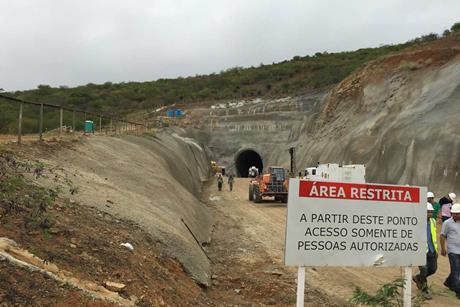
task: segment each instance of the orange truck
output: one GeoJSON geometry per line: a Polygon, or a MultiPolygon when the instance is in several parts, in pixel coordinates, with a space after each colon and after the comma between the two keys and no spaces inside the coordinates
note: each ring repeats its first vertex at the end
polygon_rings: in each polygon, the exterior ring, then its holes
{"type": "Polygon", "coordinates": [[[263,197],[274,197],[275,201],[280,201],[283,203],[287,203],[288,195],[288,178],[286,175],[286,170],[281,167],[272,166],[268,168],[268,172],[258,176],[250,181],[249,186],[249,200],[258,203],[262,202],[263,197]]]}

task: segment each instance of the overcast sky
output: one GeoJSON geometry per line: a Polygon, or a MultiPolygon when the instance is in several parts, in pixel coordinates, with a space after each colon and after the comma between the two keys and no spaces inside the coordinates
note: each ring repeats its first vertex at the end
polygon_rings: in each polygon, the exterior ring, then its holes
{"type": "Polygon", "coordinates": [[[323,51],[333,52],[403,42],[415,37],[432,32],[440,33],[460,19],[460,0],[429,1],[425,0],[316,0],[281,0],[277,1],[259,0],[140,0],[124,1],[106,0],[0,0],[0,87],[6,90],[31,89],[40,84],[77,86],[92,83],[135,81],[143,81],[216,72],[232,67],[265,64],[323,51]]]}

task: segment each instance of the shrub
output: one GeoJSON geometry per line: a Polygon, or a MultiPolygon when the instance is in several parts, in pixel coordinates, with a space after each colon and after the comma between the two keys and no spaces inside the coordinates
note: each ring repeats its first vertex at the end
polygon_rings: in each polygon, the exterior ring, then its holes
{"type": "Polygon", "coordinates": [[[385,306],[383,307],[402,306],[402,298],[401,291],[405,285],[404,279],[398,278],[391,282],[383,285],[376,293],[375,295],[368,294],[359,287],[355,287],[353,295],[349,300],[350,303],[356,305],[385,306]]]}

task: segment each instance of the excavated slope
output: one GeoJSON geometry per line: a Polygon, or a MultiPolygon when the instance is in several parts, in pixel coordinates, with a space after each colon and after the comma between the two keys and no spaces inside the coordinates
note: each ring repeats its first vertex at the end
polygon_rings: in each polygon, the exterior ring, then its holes
{"type": "Polygon", "coordinates": [[[334,88],[301,96],[274,100],[239,101],[214,105],[208,116],[206,123],[207,138],[194,133],[213,150],[214,158],[234,171],[236,158],[240,152],[250,149],[260,153],[264,166],[277,165],[289,167],[288,147],[296,146],[297,170],[301,170],[318,162],[353,163],[366,164],[368,182],[425,185],[439,195],[451,191],[459,191],[460,155],[460,68],[460,40],[442,40],[435,43],[388,56],[371,63],[351,75],[334,88]]]}
{"type": "MultiPolygon", "coordinates": [[[[441,193],[460,189],[459,171],[460,146],[460,120],[460,57],[456,56],[449,50],[439,50],[428,53],[423,51],[410,54],[412,62],[407,62],[407,57],[401,57],[396,64],[394,56],[371,65],[351,76],[331,92],[318,119],[319,124],[309,131],[303,131],[299,136],[299,143],[303,144],[298,153],[303,164],[311,165],[316,161],[323,161],[366,163],[368,181],[377,182],[422,185],[441,193]],[[442,57],[442,61],[433,60],[434,55],[442,57]]],[[[460,49],[455,49],[458,55],[460,49]]]]}

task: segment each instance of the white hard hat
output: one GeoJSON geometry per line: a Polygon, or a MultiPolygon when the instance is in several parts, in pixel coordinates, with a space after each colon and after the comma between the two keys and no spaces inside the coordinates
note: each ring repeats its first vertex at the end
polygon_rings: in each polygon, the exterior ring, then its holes
{"type": "Polygon", "coordinates": [[[433,211],[434,209],[431,203],[428,202],[427,205],[427,210],[429,211],[433,211]]]}
{"type": "Polygon", "coordinates": [[[456,203],[451,207],[451,213],[460,213],[460,204],[456,203]]]}
{"type": "Polygon", "coordinates": [[[427,198],[434,198],[435,197],[433,192],[427,192],[427,198]]]}
{"type": "Polygon", "coordinates": [[[456,194],[451,192],[451,193],[448,194],[450,199],[453,200],[457,199],[456,198],[456,194]]]}

